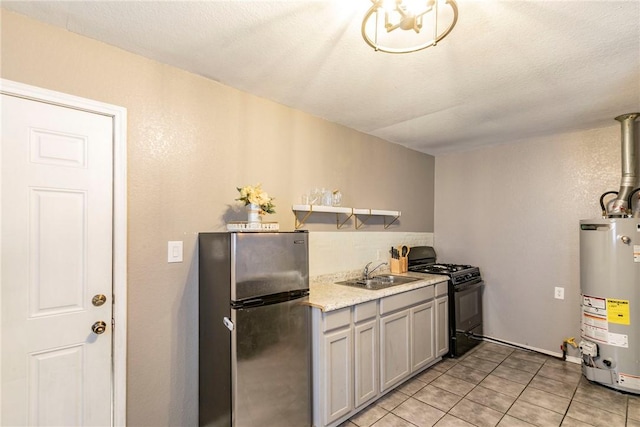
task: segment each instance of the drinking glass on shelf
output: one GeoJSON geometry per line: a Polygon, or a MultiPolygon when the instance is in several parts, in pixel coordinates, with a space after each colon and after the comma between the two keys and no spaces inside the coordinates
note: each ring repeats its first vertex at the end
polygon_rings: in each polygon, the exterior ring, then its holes
{"type": "Polygon", "coordinates": [[[321,204],[324,206],[332,206],[332,192],[323,188],[322,191],[322,200],[321,204]]]}
{"type": "Polygon", "coordinates": [[[342,202],[342,193],[338,190],[334,190],[332,194],[332,206],[338,207],[341,206],[342,202]]]}
{"type": "Polygon", "coordinates": [[[321,200],[322,194],[320,189],[317,187],[310,191],[309,196],[309,204],[313,205],[317,205],[321,204],[321,200]]]}

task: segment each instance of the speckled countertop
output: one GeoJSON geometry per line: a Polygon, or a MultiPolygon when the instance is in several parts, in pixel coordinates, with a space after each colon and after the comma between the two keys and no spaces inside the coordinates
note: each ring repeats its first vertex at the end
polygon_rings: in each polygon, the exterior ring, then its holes
{"type": "Polygon", "coordinates": [[[394,274],[400,276],[416,277],[422,279],[416,281],[394,286],[379,290],[370,290],[336,284],[335,282],[357,277],[359,277],[351,272],[332,275],[320,276],[311,280],[310,287],[310,293],[308,304],[325,312],[331,311],[376,299],[420,288],[448,280],[447,276],[418,273],[412,273],[394,274]]]}

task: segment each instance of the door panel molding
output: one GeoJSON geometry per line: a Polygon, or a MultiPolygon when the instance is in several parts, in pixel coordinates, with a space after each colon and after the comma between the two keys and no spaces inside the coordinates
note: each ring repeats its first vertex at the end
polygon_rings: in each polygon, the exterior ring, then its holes
{"type": "Polygon", "coordinates": [[[113,398],[112,426],[126,426],[126,383],[127,301],[127,203],[126,184],[127,180],[126,167],[126,128],[127,112],[125,108],[20,83],[0,78],[0,93],[46,103],[107,116],[112,118],[113,128],[113,263],[113,343],[113,398]]]}

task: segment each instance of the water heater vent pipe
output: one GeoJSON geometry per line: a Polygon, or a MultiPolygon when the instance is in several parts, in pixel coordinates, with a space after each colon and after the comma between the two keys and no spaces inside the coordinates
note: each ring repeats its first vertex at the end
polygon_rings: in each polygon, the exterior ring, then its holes
{"type": "Polygon", "coordinates": [[[621,138],[622,148],[621,152],[622,162],[622,175],[620,189],[616,198],[613,203],[609,212],[609,216],[621,216],[625,214],[628,197],[634,189],[640,186],[640,182],[638,172],[638,156],[640,153],[640,149],[636,147],[635,124],[636,118],[640,117],[640,113],[627,113],[614,118],[621,123],[621,138]]]}

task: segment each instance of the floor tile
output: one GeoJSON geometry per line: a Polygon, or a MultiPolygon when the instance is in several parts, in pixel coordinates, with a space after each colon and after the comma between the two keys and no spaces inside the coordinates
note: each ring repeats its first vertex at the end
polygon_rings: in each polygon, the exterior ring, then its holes
{"type": "Polygon", "coordinates": [[[349,420],[355,424],[359,427],[369,427],[386,415],[389,412],[376,404],[372,404],[354,416],[349,420]]]}
{"type": "Polygon", "coordinates": [[[633,396],[629,396],[628,401],[628,418],[635,420],[640,422],[640,397],[633,396]]]}
{"type": "Polygon", "coordinates": [[[357,427],[357,425],[353,423],[349,420],[347,420],[339,425],[338,427],[357,427]]]}
{"type": "Polygon", "coordinates": [[[416,378],[428,384],[434,380],[439,376],[442,375],[443,372],[430,368],[428,368],[428,369],[417,375],[416,378]]]}
{"type": "Polygon", "coordinates": [[[640,421],[638,421],[634,419],[629,419],[628,418],[626,427],[640,427],[640,421]]]}
{"type": "Polygon", "coordinates": [[[514,357],[519,358],[525,360],[537,362],[541,362],[543,363],[547,361],[550,357],[542,354],[527,350],[521,349],[516,349],[511,355],[514,357]]]}
{"type": "Polygon", "coordinates": [[[489,373],[495,369],[499,364],[498,362],[494,362],[476,357],[472,354],[464,360],[459,363],[461,365],[467,366],[480,371],[484,372],[489,373]]]}
{"type": "Polygon", "coordinates": [[[518,399],[553,411],[564,415],[569,407],[571,400],[567,398],[563,398],[553,394],[531,387],[527,387],[518,399]]]}
{"type": "Polygon", "coordinates": [[[506,413],[516,399],[517,398],[480,386],[478,386],[471,391],[466,397],[468,399],[503,413],[506,413]]]}
{"type": "Polygon", "coordinates": [[[382,419],[375,423],[372,427],[414,427],[415,425],[397,416],[392,413],[389,413],[382,418],[382,419]]]}
{"type": "Polygon", "coordinates": [[[592,425],[576,419],[566,416],[565,417],[561,425],[561,427],[592,427],[592,425]]]}
{"type": "Polygon", "coordinates": [[[522,384],[527,385],[535,375],[532,373],[512,368],[501,364],[491,374],[505,379],[522,384]]]}
{"type": "Polygon", "coordinates": [[[473,356],[493,362],[501,363],[503,361],[510,355],[507,354],[497,353],[487,349],[482,348],[474,352],[473,356]]]}
{"type": "Polygon", "coordinates": [[[475,387],[475,384],[456,378],[447,374],[444,374],[439,377],[430,384],[450,392],[461,396],[465,396],[469,392],[475,387]]]}
{"type": "Polygon", "coordinates": [[[405,394],[410,396],[414,394],[424,387],[427,384],[416,378],[409,380],[403,384],[398,387],[397,390],[405,394]]]}
{"type": "Polygon", "coordinates": [[[495,375],[491,374],[480,383],[481,386],[513,397],[518,397],[525,387],[525,385],[511,381],[495,375]]]}
{"type": "Polygon", "coordinates": [[[581,403],[574,400],[570,405],[567,416],[595,426],[608,427],[625,427],[625,417],[621,415],[615,414],[595,407],[588,404],[581,403]]]}
{"type": "Polygon", "coordinates": [[[509,410],[507,414],[519,419],[538,426],[560,426],[563,418],[563,415],[541,407],[519,400],[517,400],[509,410]]]}
{"type": "Polygon", "coordinates": [[[559,359],[555,358],[551,358],[544,362],[544,365],[576,372],[581,373],[581,368],[582,370],[581,364],[567,361],[563,361],[559,359]]]}
{"type": "Polygon", "coordinates": [[[376,404],[381,407],[388,411],[390,411],[394,409],[409,398],[407,395],[396,390],[394,390],[383,396],[383,397],[376,401],[376,404]]]}
{"type": "Polygon", "coordinates": [[[488,407],[477,403],[465,398],[461,401],[449,411],[450,414],[456,417],[464,420],[476,426],[483,427],[492,427],[496,426],[504,414],[488,407]]]}
{"type": "Polygon", "coordinates": [[[449,414],[447,414],[437,422],[434,427],[474,427],[474,425],[467,422],[459,418],[457,418],[449,414]]]}
{"type": "Polygon", "coordinates": [[[458,364],[447,371],[447,374],[474,384],[478,384],[487,376],[486,372],[481,371],[459,364],[458,364]]]}
{"type": "Polygon", "coordinates": [[[509,367],[534,374],[537,372],[544,363],[540,361],[527,360],[515,357],[513,355],[504,360],[501,365],[509,367]]]}
{"type": "Polygon", "coordinates": [[[431,369],[433,369],[440,372],[445,372],[457,363],[456,359],[446,358],[432,366],[431,369]]]}
{"type": "Polygon", "coordinates": [[[487,349],[500,354],[509,355],[515,350],[515,348],[508,346],[487,341],[485,341],[477,347],[483,349],[487,349]]]}
{"type": "Polygon", "coordinates": [[[603,410],[619,414],[625,416],[627,412],[627,395],[599,385],[589,383],[586,381],[581,381],[572,400],[599,408],[603,410]]]}
{"type": "Polygon", "coordinates": [[[414,398],[410,398],[391,412],[392,413],[420,427],[427,426],[432,426],[441,418],[445,415],[445,412],[441,411],[414,398]]]}
{"type": "Polygon", "coordinates": [[[577,385],[580,380],[582,376],[580,372],[575,372],[562,369],[558,369],[550,366],[543,365],[538,372],[538,375],[543,376],[547,378],[554,379],[568,384],[577,385]]]}
{"type": "Polygon", "coordinates": [[[417,399],[445,412],[449,410],[463,398],[461,396],[431,385],[426,386],[412,397],[417,399]]]}
{"type": "Polygon", "coordinates": [[[517,418],[513,417],[509,415],[505,415],[501,420],[498,425],[498,427],[535,427],[534,425],[521,420],[517,418]]]}
{"type": "Polygon", "coordinates": [[[531,381],[528,386],[532,387],[566,398],[571,398],[575,392],[577,384],[576,385],[568,384],[552,379],[542,376],[536,375],[531,381]]]}

